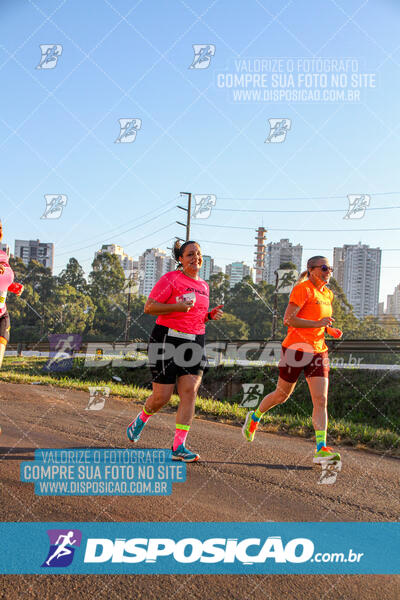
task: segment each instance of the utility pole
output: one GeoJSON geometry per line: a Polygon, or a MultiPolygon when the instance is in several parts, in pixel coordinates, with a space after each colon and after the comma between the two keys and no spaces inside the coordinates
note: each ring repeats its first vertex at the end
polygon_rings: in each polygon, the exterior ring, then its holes
{"type": "Polygon", "coordinates": [[[186,228],[186,240],[187,242],[190,238],[190,234],[191,214],[191,205],[192,193],[184,192],[179,193],[182,195],[187,195],[188,197],[188,203],[187,208],[178,205],[178,209],[179,208],[187,213],[187,220],[186,225],[183,223],[176,221],[176,223],[186,228]]]}
{"type": "Polygon", "coordinates": [[[277,327],[277,321],[278,317],[277,306],[278,293],[279,275],[278,271],[275,271],[274,273],[276,277],[275,289],[274,294],[273,318],[272,321],[272,329],[271,336],[272,340],[275,340],[275,336],[277,327]]]}
{"type": "Polygon", "coordinates": [[[127,343],[129,334],[130,324],[131,317],[130,312],[131,297],[133,278],[133,273],[130,273],[129,277],[127,281],[128,282],[127,286],[128,298],[127,305],[127,309],[125,321],[125,332],[124,339],[125,343],[127,343]]]}

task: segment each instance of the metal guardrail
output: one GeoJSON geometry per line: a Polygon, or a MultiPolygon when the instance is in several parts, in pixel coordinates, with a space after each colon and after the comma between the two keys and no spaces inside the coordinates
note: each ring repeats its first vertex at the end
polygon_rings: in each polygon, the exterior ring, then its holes
{"type": "MultiPolygon", "coordinates": [[[[373,353],[387,353],[400,354],[400,338],[394,339],[361,339],[339,340],[327,340],[327,344],[330,351],[337,353],[352,353],[356,352],[373,353]]],[[[50,352],[50,346],[48,341],[40,342],[28,342],[10,343],[7,347],[7,351],[15,351],[19,354],[24,351],[50,352]]],[[[225,343],[236,345],[239,347],[245,344],[259,344],[263,347],[270,345],[281,345],[281,340],[218,340],[225,343]]],[[[83,342],[79,354],[85,354],[90,343],[92,350],[94,345],[101,347],[120,349],[124,348],[126,344],[122,342],[114,343],[110,341],[100,341],[96,342],[83,342]]],[[[212,344],[214,340],[207,340],[208,343],[212,344]]],[[[136,342],[132,341],[127,343],[133,345],[136,342]]]]}

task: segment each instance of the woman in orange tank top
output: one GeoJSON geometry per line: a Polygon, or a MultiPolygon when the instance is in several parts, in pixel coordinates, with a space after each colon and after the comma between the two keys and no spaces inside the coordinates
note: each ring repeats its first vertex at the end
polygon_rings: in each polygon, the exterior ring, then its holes
{"type": "Polygon", "coordinates": [[[288,333],[282,344],[282,351],[279,366],[279,376],[276,389],[265,397],[257,410],[248,412],[242,431],[245,438],[249,441],[253,441],[261,416],[271,408],[286,401],[293,392],[300,373],[304,370],[313,403],[312,421],[316,434],[316,451],[312,462],[319,463],[330,461],[336,462],[340,460],[340,454],[326,445],[328,388],[329,382],[329,359],[324,336],[325,332],[335,337],[341,337],[342,331],[331,327],[333,293],[326,286],[331,277],[332,269],[327,258],[320,256],[314,256],[307,261],[307,270],[301,276],[290,294],[289,303],[284,316],[284,323],[288,328],[288,333]]]}

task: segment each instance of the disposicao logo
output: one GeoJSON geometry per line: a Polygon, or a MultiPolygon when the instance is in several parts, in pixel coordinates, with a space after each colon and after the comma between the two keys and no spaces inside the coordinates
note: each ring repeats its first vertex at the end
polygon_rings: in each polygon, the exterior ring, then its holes
{"type": "Polygon", "coordinates": [[[263,540],[259,538],[248,538],[240,540],[231,538],[210,538],[203,541],[196,538],[186,538],[176,541],[169,538],[134,538],[130,539],[118,538],[114,540],[106,538],[88,538],[84,559],[84,563],[104,563],[110,561],[114,563],[156,563],[158,558],[165,557],[172,557],[176,562],[185,564],[198,562],[203,563],[232,563],[239,562],[246,564],[264,563],[268,559],[272,559],[277,563],[305,563],[314,555],[314,545],[312,541],[306,538],[294,538],[284,545],[280,536],[271,536],[263,540]]]}
{"type": "Polygon", "coordinates": [[[46,530],[49,537],[50,545],[47,557],[41,567],[67,567],[72,563],[74,556],[75,549],[80,546],[82,538],[82,534],[80,530],[74,529],[56,529],[52,530],[46,530]]]}

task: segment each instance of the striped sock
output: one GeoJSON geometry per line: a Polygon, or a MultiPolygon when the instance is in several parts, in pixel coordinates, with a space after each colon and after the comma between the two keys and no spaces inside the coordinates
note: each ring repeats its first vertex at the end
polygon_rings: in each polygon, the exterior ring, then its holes
{"type": "Polygon", "coordinates": [[[180,445],[185,443],[190,427],[190,425],[176,424],[176,430],[172,448],[175,451],[178,447],[180,445]]]}
{"type": "Polygon", "coordinates": [[[252,416],[252,420],[256,422],[259,422],[264,413],[259,410],[261,409],[257,408],[254,412],[252,416]]]}
{"type": "Polygon", "coordinates": [[[317,430],[315,431],[316,437],[317,451],[319,451],[322,447],[326,446],[326,440],[327,434],[326,430],[317,430]]]}
{"type": "Polygon", "coordinates": [[[147,412],[144,406],[143,409],[140,415],[140,418],[145,424],[147,421],[154,413],[147,412]]]}

